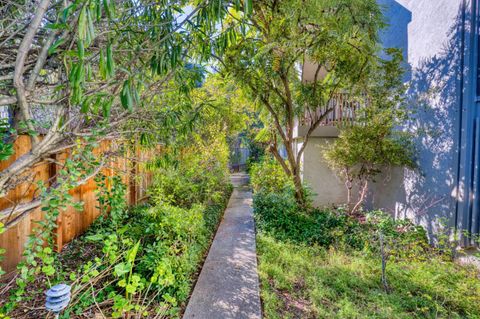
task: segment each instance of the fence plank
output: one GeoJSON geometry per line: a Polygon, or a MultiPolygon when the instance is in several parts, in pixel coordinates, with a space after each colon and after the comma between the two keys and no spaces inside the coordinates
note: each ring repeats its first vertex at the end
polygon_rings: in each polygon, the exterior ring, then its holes
{"type": "MultiPolygon", "coordinates": [[[[100,214],[95,192],[97,186],[93,178],[86,183],[74,189],[70,193],[75,199],[84,203],[83,211],[79,212],[71,207],[62,212],[57,220],[57,227],[55,231],[57,251],[59,251],[71,240],[85,232],[100,214]]],[[[103,172],[106,176],[120,175],[127,188],[126,200],[130,204],[136,204],[146,193],[146,188],[151,184],[151,174],[144,169],[141,163],[148,160],[158,152],[140,150],[136,147],[135,151],[128,152],[123,156],[113,157],[103,172]],[[134,157],[139,160],[132,161],[130,157],[134,157]]],[[[28,237],[43,218],[43,213],[40,208],[36,208],[18,220],[0,236],[0,248],[6,248],[4,258],[0,265],[6,272],[13,271],[22,258],[23,249],[28,237]]],[[[0,209],[6,209],[20,203],[29,202],[37,196],[36,182],[41,180],[48,184],[53,180],[56,174],[61,168],[61,164],[69,157],[69,152],[67,151],[53,156],[58,164],[42,162],[24,174],[26,181],[20,184],[8,192],[6,196],[0,198],[0,209]]],[[[29,151],[31,147],[29,136],[19,136],[14,144],[15,154],[7,160],[0,163],[0,171],[5,169],[18,158],[29,151]]],[[[101,156],[109,150],[119,148],[115,141],[102,141],[94,151],[97,156],[101,156]]]]}

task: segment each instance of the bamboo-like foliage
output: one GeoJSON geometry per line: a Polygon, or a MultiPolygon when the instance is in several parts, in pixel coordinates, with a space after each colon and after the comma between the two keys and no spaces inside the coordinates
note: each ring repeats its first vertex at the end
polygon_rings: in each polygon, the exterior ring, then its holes
{"type": "Polygon", "coordinates": [[[146,122],[157,119],[151,114],[157,111],[152,105],[167,90],[178,89],[182,92],[188,91],[193,81],[187,81],[186,66],[187,61],[206,62],[215,43],[228,44],[217,40],[221,36],[216,28],[232,11],[241,12],[241,20],[251,9],[251,1],[121,0],[40,0],[8,1],[0,1],[0,107],[8,106],[11,116],[10,123],[2,123],[0,132],[3,142],[1,159],[7,159],[12,152],[11,146],[18,134],[28,134],[33,142],[31,151],[15,160],[8,168],[0,172],[0,194],[4,195],[21,182],[21,176],[32,166],[46,158],[81,141],[115,138],[125,134],[141,134],[146,132],[148,125],[129,126],[124,124],[136,119],[146,122]]]}

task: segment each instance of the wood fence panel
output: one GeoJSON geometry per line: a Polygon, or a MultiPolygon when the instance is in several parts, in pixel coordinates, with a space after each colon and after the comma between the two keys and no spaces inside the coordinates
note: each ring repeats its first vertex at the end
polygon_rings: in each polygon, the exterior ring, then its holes
{"type": "MultiPolygon", "coordinates": [[[[31,170],[19,177],[24,181],[8,192],[6,196],[0,198],[0,210],[1,210],[23,203],[31,201],[35,195],[36,189],[36,183],[39,181],[43,181],[48,184],[50,176],[49,170],[51,164],[44,162],[38,164],[31,170]]],[[[31,145],[29,136],[21,136],[15,141],[14,148],[15,154],[6,161],[0,161],[0,171],[1,171],[9,167],[11,163],[12,163],[20,157],[30,151],[31,145]]]]}
{"type": "MultiPolygon", "coordinates": [[[[59,251],[71,240],[85,232],[88,228],[100,214],[95,192],[97,186],[93,178],[84,184],[74,189],[70,193],[76,201],[82,201],[84,205],[82,213],[69,206],[57,219],[56,240],[57,251],[59,251]]],[[[152,179],[150,173],[146,171],[141,163],[146,161],[158,152],[144,151],[137,148],[135,151],[130,151],[124,156],[112,158],[110,162],[102,172],[107,176],[120,175],[127,188],[126,201],[131,205],[135,204],[144,197],[152,179]],[[135,157],[139,160],[132,161],[135,157]]],[[[37,208],[20,217],[0,236],[0,248],[6,248],[3,260],[0,265],[7,272],[14,270],[17,264],[21,261],[24,248],[29,236],[43,218],[42,208],[37,208]]],[[[8,192],[6,196],[0,198],[0,210],[6,209],[20,203],[29,202],[37,196],[36,182],[41,180],[48,184],[52,182],[56,174],[62,167],[61,163],[63,163],[69,155],[68,150],[53,157],[57,164],[43,162],[33,168],[25,174],[26,181],[8,192]]],[[[9,167],[12,162],[30,150],[30,137],[21,135],[14,143],[15,154],[6,161],[0,162],[0,171],[9,167]]],[[[117,141],[103,141],[94,152],[97,156],[102,156],[111,149],[118,149],[117,141]]],[[[4,224],[8,219],[3,219],[4,224]]]]}
{"type": "MultiPolygon", "coordinates": [[[[0,235],[0,248],[7,249],[3,256],[2,267],[7,271],[14,269],[16,265],[21,260],[23,252],[23,248],[34,228],[38,227],[38,223],[42,218],[41,208],[37,208],[28,213],[28,218],[24,218],[15,215],[7,216],[2,222],[12,221],[12,225],[4,233],[0,235]]],[[[10,207],[14,207],[19,204],[28,202],[32,200],[36,194],[37,189],[35,184],[39,181],[49,184],[50,174],[50,163],[41,162],[19,178],[26,180],[7,193],[8,194],[0,199],[0,210],[6,209],[10,207]]],[[[15,153],[6,161],[0,162],[0,171],[6,168],[18,158],[30,151],[31,145],[29,136],[21,136],[15,141],[14,148],[15,153]]]]}

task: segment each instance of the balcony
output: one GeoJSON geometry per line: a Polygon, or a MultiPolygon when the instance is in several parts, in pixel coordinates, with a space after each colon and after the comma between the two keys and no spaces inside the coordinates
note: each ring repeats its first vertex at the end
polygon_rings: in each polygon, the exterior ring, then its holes
{"type": "Polygon", "coordinates": [[[299,118],[297,137],[305,136],[312,123],[317,121],[327,110],[331,110],[321,121],[319,125],[312,134],[312,136],[323,137],[337,137],[339,132],[338,128],[347,126],[353,124],[356,118],[356,113],[365,103],[358,99],[353,99],[349,93],[339,93],[334,95],[324,107],[319,108],[314,112],[306,112],[303,117],[299,118]]]}

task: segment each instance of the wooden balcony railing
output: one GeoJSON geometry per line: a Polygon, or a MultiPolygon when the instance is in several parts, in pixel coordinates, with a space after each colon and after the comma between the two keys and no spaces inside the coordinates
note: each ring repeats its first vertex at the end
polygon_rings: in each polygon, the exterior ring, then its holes
{"type": "Polygon", "coordinates": [[[341,126],[350,125],[355,122],[356,114],[357,110],[366,104],[366,99],[352,98],[350,94],[346,93],[339,93],[334,95],[332,99],[323,107],[319,108],[314,112],[306,112],[300,122],[301,125],[308,126],[317,121],[327,110],[331,110],[324,119],[320,122],[320,126],[341,126]]]}

